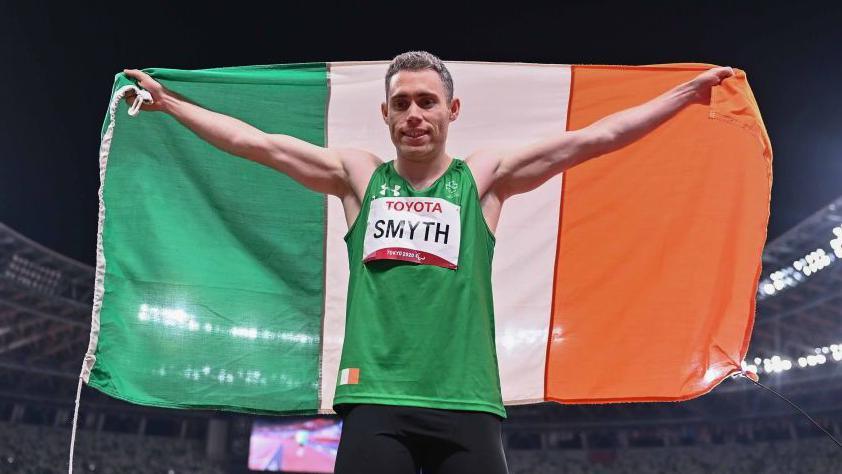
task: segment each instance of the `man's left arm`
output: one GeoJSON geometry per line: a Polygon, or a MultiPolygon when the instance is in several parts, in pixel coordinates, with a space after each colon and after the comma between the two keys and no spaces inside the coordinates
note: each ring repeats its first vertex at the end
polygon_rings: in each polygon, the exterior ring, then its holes
{"type": "Polygon", "coordinates": [[[706,71],[690,81],[679,85],[646,103],[612,114],[582,129],[564,132],[554,137],[537,142],[522,148],[511,150],[479,151],[467,159],[475,173],[481,197],[487,192],[493,192],[500,202],[511,196],[529,191],[536,188],[553,176],[577,164],[619,149],[639,139],[673,116],[686,106],[693,103],[709,103],[711,88],[733,74],[732,68],[718,67],[706,71]]]}

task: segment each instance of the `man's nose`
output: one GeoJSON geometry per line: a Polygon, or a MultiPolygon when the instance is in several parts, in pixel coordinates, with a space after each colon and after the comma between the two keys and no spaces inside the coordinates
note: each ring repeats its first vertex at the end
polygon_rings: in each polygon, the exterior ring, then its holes
{"type": "Polygon", "coordinates": [[[413,102],[410,105],[407,111],[407,122],[418,123],[422,120],[421,113],[421,109],[418,105],[413,102]]]}

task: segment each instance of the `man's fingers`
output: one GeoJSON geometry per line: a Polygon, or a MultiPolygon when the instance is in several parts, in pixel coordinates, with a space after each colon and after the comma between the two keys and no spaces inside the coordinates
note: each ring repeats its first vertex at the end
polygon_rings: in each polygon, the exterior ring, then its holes
{"type": "MultiPolygon", "coordinates": [[[[162,93],[163,88],[158,82],[145,72],[135,69],[124,69],[123,72],[126,76],[136,81],[138,86],[148,91],[152,98],[152,103],[148,103],[144,101],[141,105],[141,110],[161,110],[157,102],[159,97],[162,93]]],[[[124,98],[130,106],[134,104],[138,97],[137,93],[128,90],[124,98]]]]}
{"type": "Polygon", "coordinates": [[[720,67],[722,68],[717,68],[716,72],[717,76],[721,79],[726,79],[724,78],[730,77],[734,75],[734,70],[730,67],[720,67]]]}
{"type": "Polygon", "coordinates": [[[708,74],[712,75],[715,81],[716,81],[714,85],[718,85],[720,83],[725,79],[734,75],[734,70],[730,67],[718,67],[710,70],[708,74]]]}
{"type": "Polygon", "coordinates": [[[138,82],[137,83],[142,85],[142,82],[143,84],[145,78],[142,76],[144,75],[141,71],[132,69],[126,69],[128,70],[124,70],[124,72],[129,78],[133,79],[138,82]]]}
{"type": "Polygon", "coordinates": [[[147,86],[143,83],[147,83],[154,80],[147,74],[139,70],[135,69],[124,69],[124,73],[129,77],[136,80],[143,88],[147,86]]]}
{"type": "Polygon", "coordinates": [[[704,72],[698,76],[695,82],[700,88],[708,88],[719,85],[728,77],[732,77],[735,73],[731,67],[715,67],[704,72]]]}

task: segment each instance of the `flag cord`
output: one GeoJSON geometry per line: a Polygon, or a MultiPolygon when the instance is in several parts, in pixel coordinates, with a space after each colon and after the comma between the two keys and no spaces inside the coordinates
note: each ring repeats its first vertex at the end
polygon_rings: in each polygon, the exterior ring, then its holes
{"type": "Polygon", "coordinates": [[[81,390],[83,381],[83,379],[80,375],[76,394],[74,411],[72,424],[71,437],[69,457],[69,474],[72,474],[73,470],[73,459],[75,443],[75,437],[77,429],[77,422],[80,403],[81,390]]]}
{"type": "Polygon", "coordinates": [[[137,115],[140,111],[141,107],[144,103],[150,104],[154,103],[151,94],[147,91],[143,89],[138,88],[134,88],[137,94],[134,101],[132,105],[128,111],[128,114],[133,117],[137,115]]]}
{"type": "MultiPolygon", "coordinates": [[[[88,351],[83,360],[75,400],[70,443],[68,473],[73,474],[73,459],[82,385],[88,378],[96,359],[95,351],[99,330],[99,311],[102,299],[102,293],[98,291],[101,287],[102,278],[104,274],[104,258],[101,253],[102,220],[104,211],[102,183],[99,192],[100,207],[97,242],[98,253],[97,260],[97,276],[95,280],[95,286],[92,317],[91,336],[88,351]]],[[[100,180],[104,184],[106,164],[114,127],[117,107],[120,101],[130,89],[136,93],[135,99],[128,111],[128,115],[134,117],[138,115],[142,105],[155,103],[149,92],[135,85],[131,84],[123,87],[115,92],[109,106],[109,114],[110,122],[107,130],[103,136],[100,151],[100,180]]]]}
{"type": "Polygon", "coordinates": [[[779,397],[796,409],[824,433],[838,446],[842,449],[842,443],[838,440],[828,431],[817,422],[808,414],[796,404],[775,390],[760,383],[759,381],[755,380],[744,372],[734,374],[734,375],[743,377],[754,384],[771,392],[779,397]]]}

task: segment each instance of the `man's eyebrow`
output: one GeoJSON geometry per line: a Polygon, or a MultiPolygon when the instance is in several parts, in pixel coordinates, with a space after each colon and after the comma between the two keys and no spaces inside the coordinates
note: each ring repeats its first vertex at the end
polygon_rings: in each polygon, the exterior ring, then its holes
{"type": "MultiPolygon", "coordinates": [[[[416,96],[423,97],[437,97],[436,93],[432,91],[422,91],[415,94],[416,96]]],[[[391,100],[400,99],[405,98],[410,96],[411,94],[404,92],[400,92],[391,96],[391,100]]]]}

